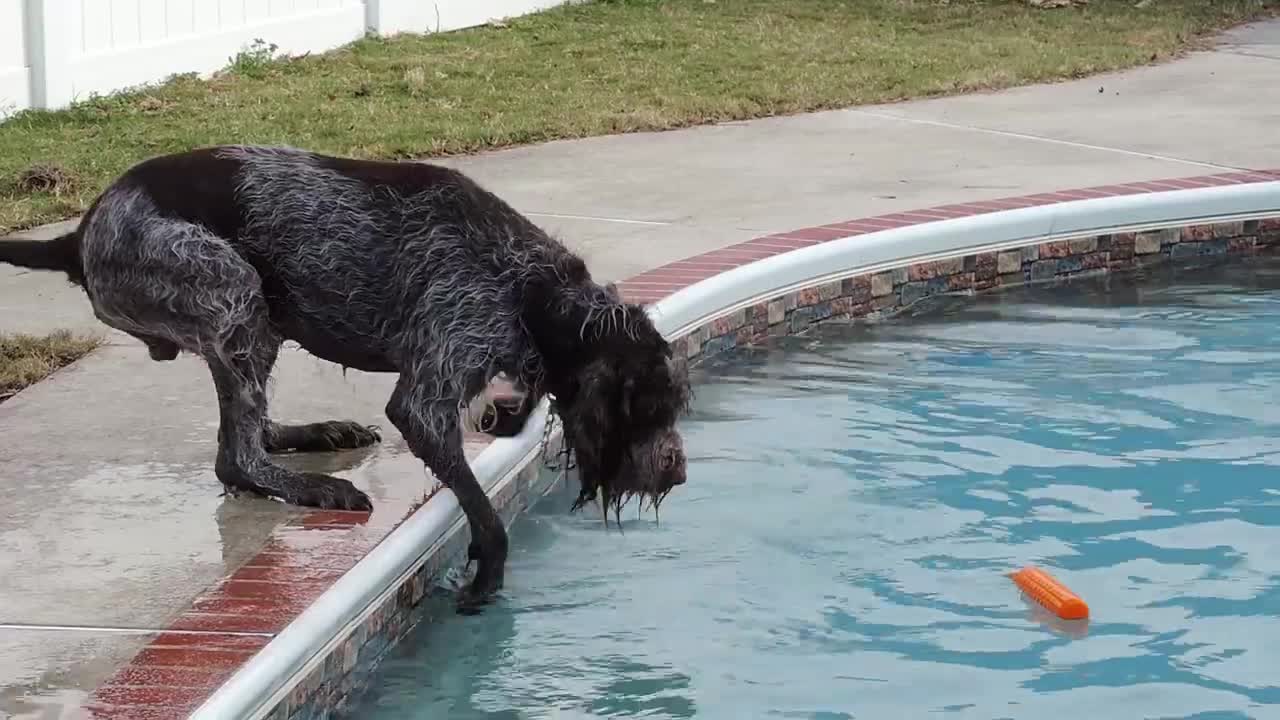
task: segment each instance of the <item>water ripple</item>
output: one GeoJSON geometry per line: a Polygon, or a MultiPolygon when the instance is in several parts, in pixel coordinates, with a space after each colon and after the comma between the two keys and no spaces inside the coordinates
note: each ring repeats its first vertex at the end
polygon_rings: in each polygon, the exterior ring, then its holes
{"type": "Polygon", "coordinates": [[[573,490],[552,496],[515,525],[505,598],[486,615],[460,619],[443,610],[383,665],[376,690],[354,716],[378,718],[895,718],[940,714],[980,718],[1263,717],[1259,708],[1280,704],[1280,495],[1273,466],[1280,463],[1280,333],[1280,264],[1228,268],[1152,278],[1138,286],[1083,284],[938,303],[931,309],[874,327],[833,327],[714,361],[700,372],[695,415],[686,425],[691,481],[663,505],[662,524],[624,512],[626,533],[604,533],[596,516],[566,514],[573,490]],[[1019,597],[1005,573],[1025,563],[1049,565],[1091,602],[1089,625],[1068,629],[1019,597]]]}

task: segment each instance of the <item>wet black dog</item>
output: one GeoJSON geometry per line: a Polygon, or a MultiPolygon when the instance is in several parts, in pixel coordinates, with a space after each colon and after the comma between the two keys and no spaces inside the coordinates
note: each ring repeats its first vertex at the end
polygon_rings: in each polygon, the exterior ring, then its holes
{"type": "Polygon", "coordinates": [[[657,502],[685,479],[686,462],[675,424],[689,402],[688,373],[640,306],[623,302],[613,288],[593,281],[583,261],[503,201],[457,171],[429,164],[358,161],[287,148],[230,146],[156,157],[132,167],[97,198],[75,231],[55,240],[0,243],[0,262],[62,272],[86,291],[98,319],[145,342],[154,360],[173,360],[181,350],[201,356],[209,365],[220,408],[216,474],[227,490],[273,497],[298,505],[349,510],[370,510],[370,498],[343,478],[290,471],[268,460],[268,453],[361,447],[380,440],[375,431],[347,420],[288,427],[269,421],[265,389],[282,341],[293,340],[317,357],[358,370],[399,374],[385,412],[415,453],[456,496],[469,522],[477,575],[462,597],[467,606],[483,602],[502,586],[507,547],[506,530],[463,456],[463,430],[472,406],[499,372],[511,377],[521,394],[486,406],[486,432],[515,435],[543,396],[550,395],[582,483],[575,509],[598,498],[615,513],[633,495],[657,502]]]}

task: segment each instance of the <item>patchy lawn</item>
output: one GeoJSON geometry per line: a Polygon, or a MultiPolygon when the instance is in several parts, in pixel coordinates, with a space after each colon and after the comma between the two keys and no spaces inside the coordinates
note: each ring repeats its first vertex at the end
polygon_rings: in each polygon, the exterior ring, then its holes
{"type": "Polygon", "coordinates": [[[89,353],[100,344],[100,340],[73,335],[66,331],[60,331],[47,336],[13,335],[0,334],[0,403],[21,390],[45,378],[89,353]]]}
{"type": "Polygon", "coordinates": [[[61,112],[25,112],[0,125],[0,233],[73,216],[116,174],[146,156],[220,142],[282,143],[362,157],[417,158],[562,138],[658,129],[1004,87],[1082,76],[1166,59],[1194,45],[1209,32],[1274,11],[1280,0],[1093,0],[1082,8],[1035,9],[1022,0],[597,0],[483,28],[436,35],[363,40],[328,54],[274,62],[263,48],[241,53],[221,75],[207,82],[184,76],[157,88],[89,101],[61,112]]]}

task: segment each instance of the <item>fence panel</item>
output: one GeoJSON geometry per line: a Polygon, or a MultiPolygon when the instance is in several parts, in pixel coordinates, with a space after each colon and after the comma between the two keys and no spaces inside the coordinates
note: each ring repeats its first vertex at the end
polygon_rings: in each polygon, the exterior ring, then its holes
{"type": "MultiPolygon", "coordinates": [[[[49,103],[60,106],[86,97],[162,80],[172,75],[192,72],[205,75],[226,66],[232,57],[257,39],[276,44],[283,53],[323,52],[361,37],[364,32],[364,0],[340,0],[325,2],[311,0],[72,0],[58,5],[70,8],[64,15],[40,28],[47,35],[60,35],[66,69],[48,90],[49,103]]],[[[52,4],[59,0],[37,0],[52,4]]]]}
{"type": "Polygon", "coordinates": [[[30,105],[30,64],[26,36],[26,0],[0,0],[0,117],[30,105]]]}
{"type": "Polygon", "coordinates": [[[368,31],[384,34],[448,31],[482,24],[492,19],[531,13],[561,4],[567,0],[0,0],[0,116],[25,107],[59,108],[88,97],[164,80],[173,74],[190,73],[205,75],[226,66],[232,57],[257,39],[277,46],[280,53],[323,53],[361,37],[368,31]]]}

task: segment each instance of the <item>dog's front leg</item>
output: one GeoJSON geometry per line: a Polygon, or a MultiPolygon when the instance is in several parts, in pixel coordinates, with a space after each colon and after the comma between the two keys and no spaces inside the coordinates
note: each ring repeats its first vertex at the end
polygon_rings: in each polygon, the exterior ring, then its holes
{"type": "Polygon", "coordinates": [[[453,492],[468,521],[471,537],[469,556],[478,563],[476,576],[459,598],[459,612],[475,613],[502,587],[508,548],[508,540],[504,524],[472,471],[465,455],[458,402],[437,400],[425,405],[415,402],[413,390],[415,382],[403,374],[387,405],[386,414],[404,437],[411,451],[426,464],[439,481],[453,492]]]}

